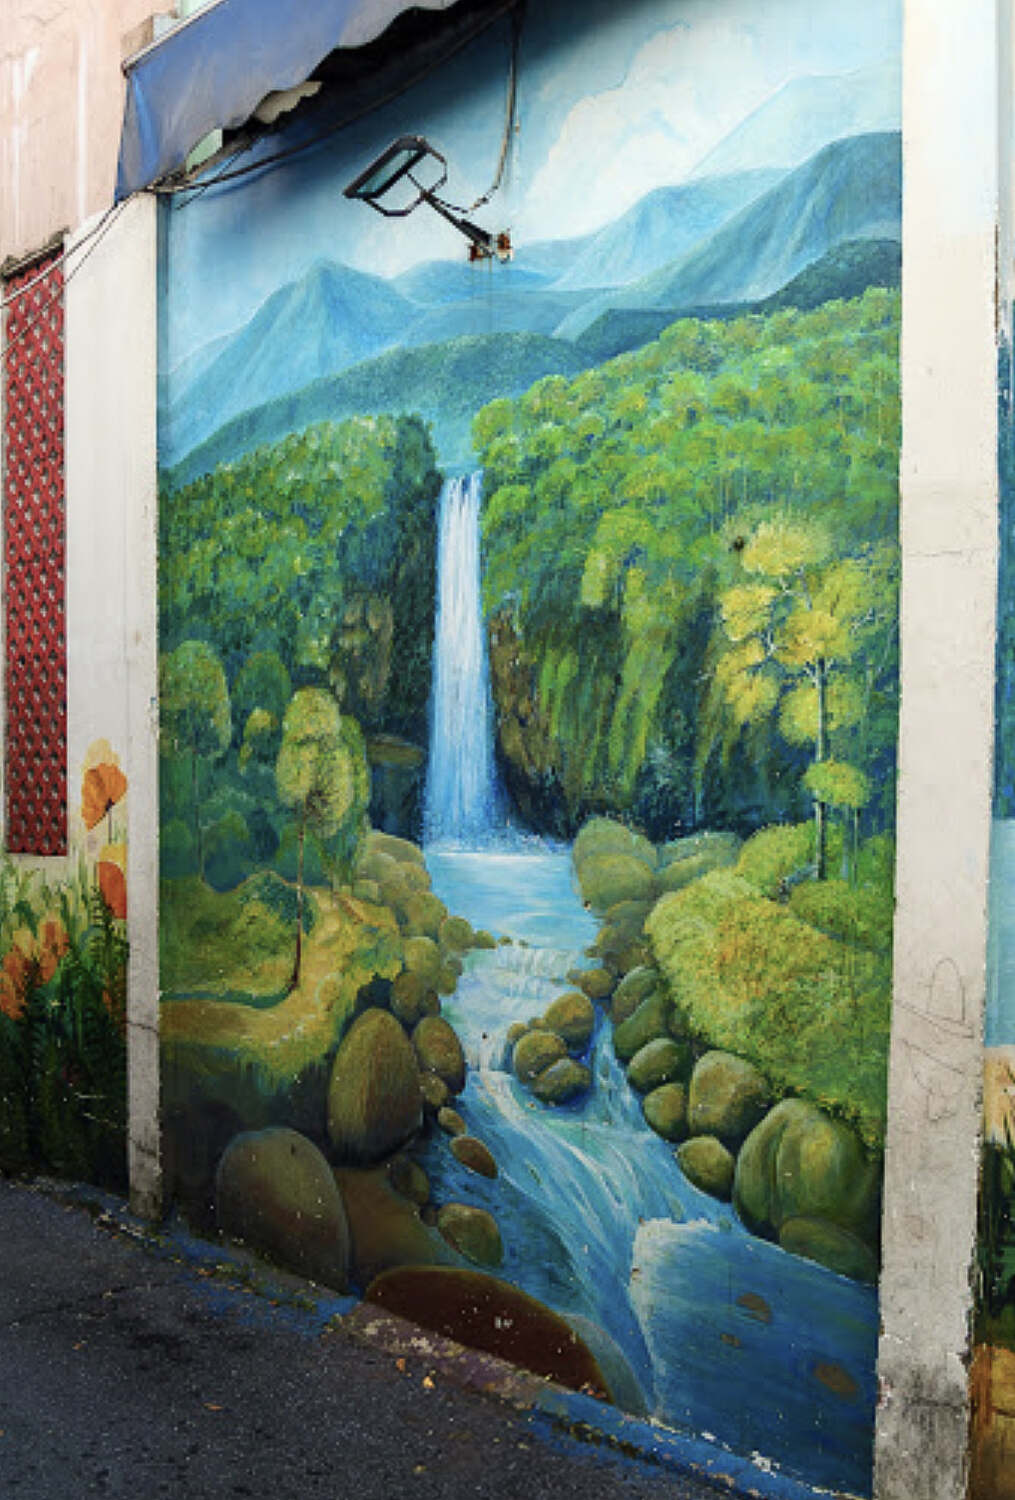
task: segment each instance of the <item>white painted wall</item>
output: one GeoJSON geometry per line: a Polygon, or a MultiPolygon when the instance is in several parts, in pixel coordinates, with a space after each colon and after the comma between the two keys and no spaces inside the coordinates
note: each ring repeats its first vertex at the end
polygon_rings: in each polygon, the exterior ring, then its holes
{"type": "Polygon", "coordinates": [[[129,1162],[133,1203],[142,1212],[158,1210],[157,762],[156,561],[156,202],[151,196],[131,200],[84,261],[69,244],[72,271],[66,293],[66,421],[68,641],[68,767],[71,845],[102,837],[100,829],[87,836],[80,821],[80,769],[89,745],[98,738],[108,739],[128,779],[126,806],[128,854],[128,1034],[129,1162]]]}
{"type": "Polygon", "coordinates": [[[999,199],[999,65],[1010,0],[910,0],[905,28],[902,382],[902,661],[894,991],[886,1168],[876,1492],[880,1500],[959,1500],[966,1490],[967,1381],[980,1114],[993,714],[993,667],[997,550],[995,239],[999,199]]]}

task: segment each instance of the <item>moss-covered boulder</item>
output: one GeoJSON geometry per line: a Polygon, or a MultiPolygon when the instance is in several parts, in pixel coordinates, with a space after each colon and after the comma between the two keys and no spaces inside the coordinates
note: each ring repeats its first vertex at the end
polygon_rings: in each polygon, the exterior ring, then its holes
{"type": "Polygon", "coordinates": [[[641,1093],[646,1093],[666,1083],[686,1078],[691,1070],[693,1060],[689,1045],[668,1037],[659,1037],[648,1042],[636,1053],[629,1063],[627,1076],[630,1084],[641,1093]]]}
{"type": "Polygon", "coordinates": [[[573,1390],[591,1391],[621,1399],[621,1394],[609,1386],[606,1376],[581,1335],[554,1311],[503,1280],[476,1271],[409,1267],[383,1275],[366,1289],[366,1300],[393,1315],[444,1337],[495,1356],[573,1390]]]}
{"type": "Polygon", "coordinates": [[[687,1090],[683,1083],[671,1080],[647,1092],[643,1100],[643,1110],[646,1121],[654,1131],[668,1141],[675,1142],[683,1140],[687,1132],[687,1090]]]}
{"type": "Polygon", "coordinates": [[[714,862],[705,854],[699,854],[688,858],[682,859],[661,868],[656,872],[657,889],[662,893],[680,890],[715,868],[714,862]]]}
{"type": "Polygon", "coordinates": [[[726,1146],[714,1136],[702,1135],[686,1141],[677,1149],[677,1158],[683,1172],[692,1183],[702,1191],[723,1201],[729,1201],[732,1192],[735,1172],[735,1159],[726,1146]]]}
{"type": "Polygon", "coordinates": [[[371,852],[380,852],[402,863],[409,863],[425,869],[425,859],[422,850],[414,844],[400,837],[375,830],[370,830],[364,839],[363,854],[368,856],[371,852]]]}
{"type": "Polygon", "coordinates": [[[698,1060],[691,1078],[689,1094],[688,1124],[691,1135],[714,1135],[729,1143],[738,1144],[763,1117],[771,1102],[771,1093],[766,1079],[752,1064],[728,1052],[709,1051],[698,1060]]]}
{"type": "Polygon", "coordinates": [[[455,1135],[451,1142],[451,1151],[457,1161],[473,1172],[488,1178],[496,1178],[498,1174],[497,1164],[488,1147],[477,1138],[466,1134],[455,1135]]]}
{"type": "Polygon", "coordinates": [[[869,1244],[875,1244],[878,1230],[880,1191],[880,1163],[868,1156],[856,1134],[843,1122],[834,1120],[812,1103],[789,1098],[776,1105],[745,1141],[737,1162],[734,1202],[744,1222],[754,1231],[776,1237],[789,1219],[820,1219],[839,1226],[869,1244]]]}
{"type": "Polygon", "coordinates": [[[567,1045],[563,1038],[553,1031],[538,1028],[527,1031],[513,1046],[512,1062],[515,1073],[521,1082],[530,1084],[535,1077],[557,1061],[567,1056],[567,1045]]]}
{"type": "Polygon", "coordinates": [[[570,991],[554,1000],[547,1009],[544,1016],[544,1026],[562,1038],[571,1052],[579,1053],[585,1050],[591,1038],[595,1024],[595,1011],[590,999],[580,991],[570,991]]]}
{"type": "Polygon", "coordinates": [[[446,1083],[434,1073],[425,1069],[420,1075],[420,1090],[425,1108],[432,1114],[436,1114],[447,1105],[451,1095],[446,1083]]]}
{"type": "Polygon", "coordinates": [[[604,916],[604,923],[614,927],[628,939],[638,938],[642,935],[645,921],[652,907],[651,900],[623,900],[608,908],[604,916]]]}
{"type": "Polygon", "coordinates": [[[445,916],[441,924],[438,936],[441,947],[447,951],[463,952],[474,945],[474,934],[470,923],[464,918],[455,915],[445,916]]]}
{"type": "Polygon", "coordinates": [[[498,945],[496,938],[489,932],[483,929],[479,929],[474,932],[472,946],[477,949],[489,951],[495,949],[498,945]]]}
{"type": "Polygon", "coordinates": [[[525,1022],[516,1022],[509,1027],[506,1035],[506,1039],[509,1046],[512,1047],[523,1037],[530,1028],[525,1022]]]}
{"type": "Polygon", "coordinates": [[[406,1029],[411,1031],[425,1013],[425,1001],[427,986],[422,975],[411,970],[405,970],[392,981],[389,1003],[390,1010],[406,1029]]]}
{"type": "Polygon", "coordinates": [[[439,996],[449,997],[454,994],[462,971],[460,962],[450,960],[442,962],[438,974],[436,989],[439,996]]]}
{"type": "Polygon", "coordinates": [[[376,1276],[389,1268],[407,1265],[462,1265],[463,1261],[441,1235],[424,1221],[422,1215],[432,1212],[395,1188],[385,1164],[369,1169],[339,1167],[333,1172],[348,1214],[352,1245],[352,1275],[358,1286],[365,1286],[376,1276]]]}
{"type": "Polygon", "coordinates": [[[412,935],[423,936],[436,940],[446,917],[446,908],[443,902],[430,891],[421,891],[410,894],[405,904],[405,917],[408,930],[412,935]]]}
{"type": "Polygon", "coordinates": [[[615,1052],[620,1061],[627,1062],[647,1043],[668,1034],[669,1003],[661,993],[655,992],[640,1003],[633,1013],[615,1029],[613,1038],[615,1052]]]}
{"type": "Polygon", "coordinates": [[[591,858],[612,854],[618,854],[639,858],[649,869],[654,869],[657,861],[656,848],[647,838],[619,822],[610,818],[596,817],[585,823],[574,840],[572,855],[575,865],[579,866],[591,858]]]}
{"type": "Polygon", "coordinates": [[[289,1128],[273,1128],[241,1134],[232,1140],[219,1161],[215,1181],[215,1202],[219,1231],[242,1242],[282,1266],[340,1291],[347,1290],[351,1257],[350,1231],[345,1208],[326,1159],[311,1141],[289,1128]]]}
{"type": "Polygon", "coordinates": [[[849,1231],[827,1220],[798,1217],[785,1220],[779,1232],[779,1245],[787,1251],[814,1261],[842,1275],[865,1282],[877,1283],[879,1271],[878,1259],[873,1249],[849,1231]]]}
{"type": "Polygon", "coordinates": [[[605,966],[591,969],[579,971],[577,979],[578,986],[587,997],[594,1001],[604,1001],[608,999],[616,983],[615,977],[605,966]]]}
{"type": "Polygon", "coordinates": [[[592,1079],[591,1071],[584,1065],[570,1058],[563,1058],[549,1066],[532,1081],[531,1088],[534,1095],[544,1103],[552,1105],[564,1104],[584,1094],[591,1087],[592,1079]]]}
{"type": "Polygon", "coordinates": [[[631,1015],[641,1002],[650,996],[659,986],[660,976],[654,967],[647,965],[641,965],[626,973],[617,985],[612,997],[610,1012],[614,1025],[619,1025],[631,1015]]]}
{"type": "Polygon", "coordinates": [[[421,1165],[405,1154],[399,1154],[387,1164],[388,1176],[392,1186],[401,1196],[421,1207],[430,1200],[430,1185],[428,1176],[421,1165]]]}
{"type": "Polygon", "coordinates": [[[437,1228],[449,1245],[467,1259],[476,1264],[493,1267],[501,1264],[503,1257],[503,1245],[497,1221],[486,1211],[471,1205],[447,1203],[438,1211],[437,1228]]]}
{"type": "Polygon", "coordinates": [[[439,1110],[436,1117],[438,1126],[448,1135],[456,1137],[466,1134],[467,1128],[464,1120],[459,1112],[446,1105],[439,1110]]]}
{"type": "Polygon", "coordinates": [[[431,937],[420,935],[407,938],[404,945],[404,963],[406,969],[418,975],[426,987],[436,990],[440,974],[442,960],[440,949],[431,937]]]}
{"type": "Polygon", "coordinates": [[[459,1094],[465,1086],[466,1067],[463,1049],[455,1031],[443,1017],[426,1016],[418,1024],[412,1034],[412,1044],[421,1069],[431,1071],[443,1080],[452,1094],[459,1094]]]}
{"type": "Polygon", "coordinates": [[[657,893],[653,870],[641,859],[633,855],[614,853],[593,856],[584,860],[577,868],[579,883],[583,899],[594,911],[602,913],[617,902],[628,900],[639,901],[651,899],[657,893]]]}
{"type": "Polygon", "coordinates": [[[353,1022],[334,1058],[328,1090],[328,1134],[337,1160],[365,1164],[380,1160],[402,1145],[421,1125],[422,1107],[419,1069],[413,1049],[400,1023],[389,1012],[371,1007],[353,1022]]]}

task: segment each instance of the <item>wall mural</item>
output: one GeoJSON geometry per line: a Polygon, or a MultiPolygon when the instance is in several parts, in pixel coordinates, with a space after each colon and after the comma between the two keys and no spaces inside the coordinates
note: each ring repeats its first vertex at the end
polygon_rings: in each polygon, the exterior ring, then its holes
{"type": "Polygon", "coordinates": [[[1012,1003],[1012,982],[1015,971],[1015,821],[1015,573],[1012,547],[1015,493],[1015,431],[1012,406],[1010,340],[1001,346],[998,414],[999,446],[1000,538],[997,643],[994,817],[991,847],[988,972],[984,1066],[984,1135],[981,1154],[978,1229],[978,1276],[973,1364],[971,1372],[972,1448],[971,1500],[1011,1500],[1015,1495],[1015,1112],[1015,1010],[1012,1003]]]}
{"type": "MultiPolygon", "coordinates": [[[[579,35],[565,5],[528,18],[520,46],[518,119],[504,188],[475,217],[514,236],[511,263],[468,265],[463,241],[428,208],[392,225],[341,191],[398,134],[422,131],[452,163],[448,189],[466,206],[487,187],[501,145],[508,38],[493,33],[400,100],[266,172],[175,200],[163,226],[160,572],[162,767],[161,965],[165,1152],[171,1190],[193,1220],[404,1316],[828,1488],[870,1492],[890,978],[897,675],[898,288],[900,261],[899,15],[893,4],[765,6],[652,3],[592,7],[579,35]]],[[[287,131],[292,147],[322,134],[321,102],[287,131]]]]}
{"type": "Polygon", "coordinates": [[[126,778],[108,741],[99,739],[90,746],[82,769],[80,819],[72,821],[74,853],[69,877],[59,879],[6,857],[0,860],[0,1171],[42,1170],[123,1190],[126,1186],[126,778]]]}

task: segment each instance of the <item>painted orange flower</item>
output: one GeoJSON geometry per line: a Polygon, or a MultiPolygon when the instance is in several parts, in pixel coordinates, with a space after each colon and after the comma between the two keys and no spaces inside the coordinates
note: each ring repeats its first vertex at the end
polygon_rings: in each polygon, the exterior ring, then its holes
{"type": "Polygon", "coordinates": [[[0,1011],[14,1019],[20,1016],[25,1006],[29,960],[16,944],[7,953],[0,964],[0,1011]]]}
{"type": "Polygon", "coordinates": [[[121,920],[126,919],[127,905],[127,892],[125,868],[126,862],[126,845],[120,844],[107,844],[100,853],[97,868],[97,873],[100,892],[112,915],[121,920]]]}
{"type": "Polygon", "coordinates": [[[16,1019],[23,1012],[27,996],[28,983],[33,965],[37,968],[38,980],[44,983],[53,978],[61,959],[68,950],[70,940],[59,918],[49,916],[43,919],[38,938],[27,928],[19,928],[13,935],[12,945],[0,963],[0,1011],[16,1019]]]}
{"type": "Polygon", "coordinates": [[[43,921],[38,941],[38,957],[41,977],[44,983],[53,977],[61,959],[69,949],[68,935],[61,922],[53,917],[43,921]]]}
{"type": "Polygon", "coordinates": [[[127,789],[127,780],[119,766],[111,762],[102,762],[87,769],[83,775],[81,813],[86,829],[93,830],[105,815],[122,799],[127,789]]]}

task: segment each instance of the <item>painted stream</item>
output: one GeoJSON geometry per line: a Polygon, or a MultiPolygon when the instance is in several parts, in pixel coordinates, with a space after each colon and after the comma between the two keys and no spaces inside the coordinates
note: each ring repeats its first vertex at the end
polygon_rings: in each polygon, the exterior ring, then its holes
{"type": "Polygon", "coordinates": [[[488,1145],[500,1168],[493,1182],[466,1171],[447,1152],[432,1148],[426,1161],[438,1201],[454,1198],[487,1207],[499,1222],[506,1250],[501,1275],[566,1316],[595,1322],[620,1347],[633,1378],[614,1382],[620,1404],[747,1454],[759,1454],[812,1484],[866,1494],[870,1483],[877,1326],[877,1292],[749,1235],[731,1208],[696,1190],[681,1173],[672,1148],[645,1125],[639,1100],[614,1057],[609,1025],[601,1015],[589,1051],[594,1087],[575,1104],[551,1109],[535,1100],[511,1073],[506,1035],[511,1024],[536,1017],[567,988],[566,971],[580,965],[597,928],[573,887],[569,847],[514,836],[502,825],[495,782],[490,698],[481,611],[478,530],[481,476],[446,482],[441,503],[435,678],[426,812],[427,858],[434,889],[450,910],[512,942],[470,955],[456,993],[443,1009],[462,1040],[471,1069],[461,1105],[470,1130],[488,1145]]]}

